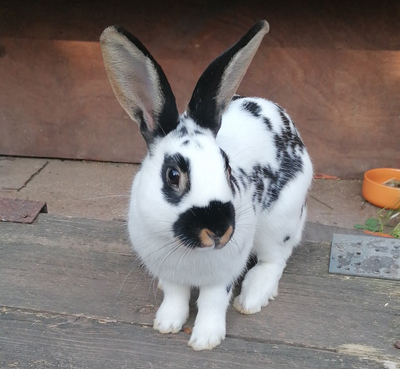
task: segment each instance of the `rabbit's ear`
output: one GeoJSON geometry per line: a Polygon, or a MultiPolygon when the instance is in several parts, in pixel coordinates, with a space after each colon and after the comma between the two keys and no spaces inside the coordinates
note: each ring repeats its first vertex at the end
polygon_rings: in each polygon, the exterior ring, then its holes
{"type": "Polygon", "coordinates": [[[191,99],[188,105],[188,114],[201,126],[212,130],[216,137],[221,124],[221,117],[227,108],[250,64],[261,42],[264,35],[269,31],[269,24],[264,20],[257,23],[234,45],[226,51],[210,64],[200,78],[195,88],[191,99]]]}
{"type": "Polygon", "coordinates": [[[118,100],[127,113],[139,126],[148,147],[152,142],[155,136],[164,136],[176,128],[179,122],[179,116],[174,95],[162,69],[149,52],[135,37],[121,27],[112,26],[105,29],[101,35],[100,40],[104,63],[113,90],[118,100]]]}

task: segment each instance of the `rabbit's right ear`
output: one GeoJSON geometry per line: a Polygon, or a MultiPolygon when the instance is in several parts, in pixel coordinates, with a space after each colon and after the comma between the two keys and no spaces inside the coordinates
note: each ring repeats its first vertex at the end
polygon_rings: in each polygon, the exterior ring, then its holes
{"type": "Polygon", "coordinates": [[[196,123],[204,128],[210,129],[216,137],[221,124],[221,117],[228,107],[260,44],[264,35],[269,31],[269,24],[264,20],[256,23],[237,43],[227,50],[211,63],[201,76],[197,83],[187,109],[188,114],[194,119],[196,123]]]}
{"type": "Polygon", "coordinates": [[[149,148],[155,137],[164,136],[176,128],[179,122],[179,116],[174,95],[162,69],[149,52],[135,37],[121,27],[111,26],[104,30],[100,38],[102,53],[106,71],[116,97],[131,119],[138,123],[141,132],[149,148]]]}

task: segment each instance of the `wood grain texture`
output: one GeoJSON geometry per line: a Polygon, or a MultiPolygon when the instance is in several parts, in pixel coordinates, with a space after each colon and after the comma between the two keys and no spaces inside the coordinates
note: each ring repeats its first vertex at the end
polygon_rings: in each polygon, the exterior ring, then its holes
{"type": "MultiPolygon", "coordinates": [[[[157,354],[162,346],[191,357],[191,351],[185,347],[188,336],[183,334],[162,336],[147,327],[151,326],[155,312],[161,302],[162,294],[130,251],[125,223],[56,217],[41,213],[37,222],[31,225],[0,223],[0,303],[5,309],[0,321],[0,330],[9,332],[0,343],[10,354],[6,359],[12,361],[18,353],[18,348],[27,352],[26,360],[45,358],[57,341],[65,350],[50,362],[67,362],[66,352],[75,352],[78,343],[86,342],[87,354],[80,350],[75,359],[80,357],[95,367],[93,360],[108,346],[119,366],[118,352],[126,360],[142,351],[143,359],[157,354]],[[133,344],[132,340],[146,342],[152,347],[148,353],[133,344]],[[44,312],[52,318],[37,318],[44,312]],[[34,355],[42,346],[43,356],[34,355]],[[86,331],[86,323],[92,328],[86,331]],[[71,325],[75,318],[80,320],[71,325]]],[[[259,365],[257,350],[271,361],[271,368],[286,368],[291,358],[299,367],[322,368],[379,368],[384,360],[396,362],[398,353],[392,344],[397,340],[400,329],[400,286],[399,282],[333,275],[328,275],[329,244],[306,243],[297,249],[290,261],[281,282],[279,296],[258,314],[246,317],[229,308],[227,320],[227,339],[210,357],[217,361],[227,357],[235,368],[242,362],[239,357],[247,357],[253,365],[259,365]],[[324,360],[337,360],[338,366],[327,366],[324,360]],[[349,355],[355,358],[365,356],[374,362],[353,360],[349,355]]],[[[192,327],[196,312],[194,291],[191,301],[191,312],[187,326],[192,327]]]]}
{"type": "Polygon", "coordinates": [[[147,2],[125,1],[121,2],[101,1],[101,6],[95,7],[91,1],[78,0],[72,5],[67,1],[44,1],[36,6],[24,0],[17,2],[4,2],[0,11],[0,21],[3,26],[0,31],[0,138],[0,154],[89,159],[128,162],[139,162],[145,151],[145,145],[136,127],[119,106],[108,83],[102,63],[98,42],[99,35],[105,27],[115,23],[123,25],[143,41],[165,70],[177,97],[179,109],[183,111],[197,79],[210,61],[238,39],[258,18],[267,18],[272,29],[265,38],[239,90],[242,94],[263,96],[284,106],[295,120],[310,151],[316,171],[346,177],[360,177],[363,172],[372,167],[400,167],[399,132],[400,118],[400,4],[393,0],[353,2],[332,0],[323,2],[286,0],[276,3],[254,0],[245,3],[236,1],[183,1],[167,2],[152,0],[147,2]]]}
{"type": "Polygon", "coordinates": [[[340,368],[351,369],[385,368],[384,364],[373,360],[363,359],[331,351],[326,351],[269,342],[254,342],[228,337],[224,342],[224,348],[206,352],[195,352],[187,346],[188,335],[182,333],[172,336],[164,336],[145,326],[127,324],[122,322],[91,319],[80,317],[36,312],[5,308],[0,314],[0,328],[4,334],[0,338],[0,365],[7,367],[26,368],[30,367],[39,368],[94,368],[98,369],[119,368],[252,368],[267,367],[273,369],[299,368],[322,369],[340,368]]]}

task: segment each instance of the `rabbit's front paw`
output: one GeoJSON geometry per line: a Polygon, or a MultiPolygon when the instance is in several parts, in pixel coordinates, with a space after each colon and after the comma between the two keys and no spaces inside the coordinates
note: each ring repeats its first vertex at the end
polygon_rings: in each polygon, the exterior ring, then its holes
{"type": "Polygon", "coordinates": [[[188,345],[192,347],[195,351],[210,350],[219,345],[225,338],[226,330],[224,321],[223,324],[211,325],[195,325],[190,339],[188,345]]]}
{"type": "Polygon", "coordinates": [[[187,320],[189,312],[189,308],[184,308],[181,306],[177,306],[173,304],[163,302],[157,312],[154,322],[153,328],[164,334],[171,333],[178,333],[181,329],[183,325],[187,320]]]}

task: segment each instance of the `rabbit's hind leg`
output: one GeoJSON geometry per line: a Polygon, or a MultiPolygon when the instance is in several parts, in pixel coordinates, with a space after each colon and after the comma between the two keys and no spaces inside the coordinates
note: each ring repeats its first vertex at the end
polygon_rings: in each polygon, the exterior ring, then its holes
{"type": "Polygon", "coordinates": [[[278,295],[278,285],[287,261],[291,254],[294,247],[300,242],[306,215],[305,206],[302,206],[297,215],[297,220],[293,220],[293,213],[286,219],[279,219],[273,211],[263,218],[259,225],[255,239],[253,250],[257,257],[258,261],[256,265],[247,272],[243,281],[240,295],[235,298],[234,303],[234,307],[240,312],[244,314],[253,314],[259,312],[263,306],[265,306],[278,295]],[[277,226],[271,228],[271,224],[276,224],[277,226]]]}
{"type": "Polygon", "coordinates": [[[278,285],[284,268],[286,264],[285,262],[280,263],[267,261],[259,259],[258,263],[247,273],[243,281],[240,295],[235,298],[234,303],[234,307],[240,312],[244,314],[253,314],[261,311],[262,307],[267,305],[269,301],[274,299],[278,294],[278,285]]]}

